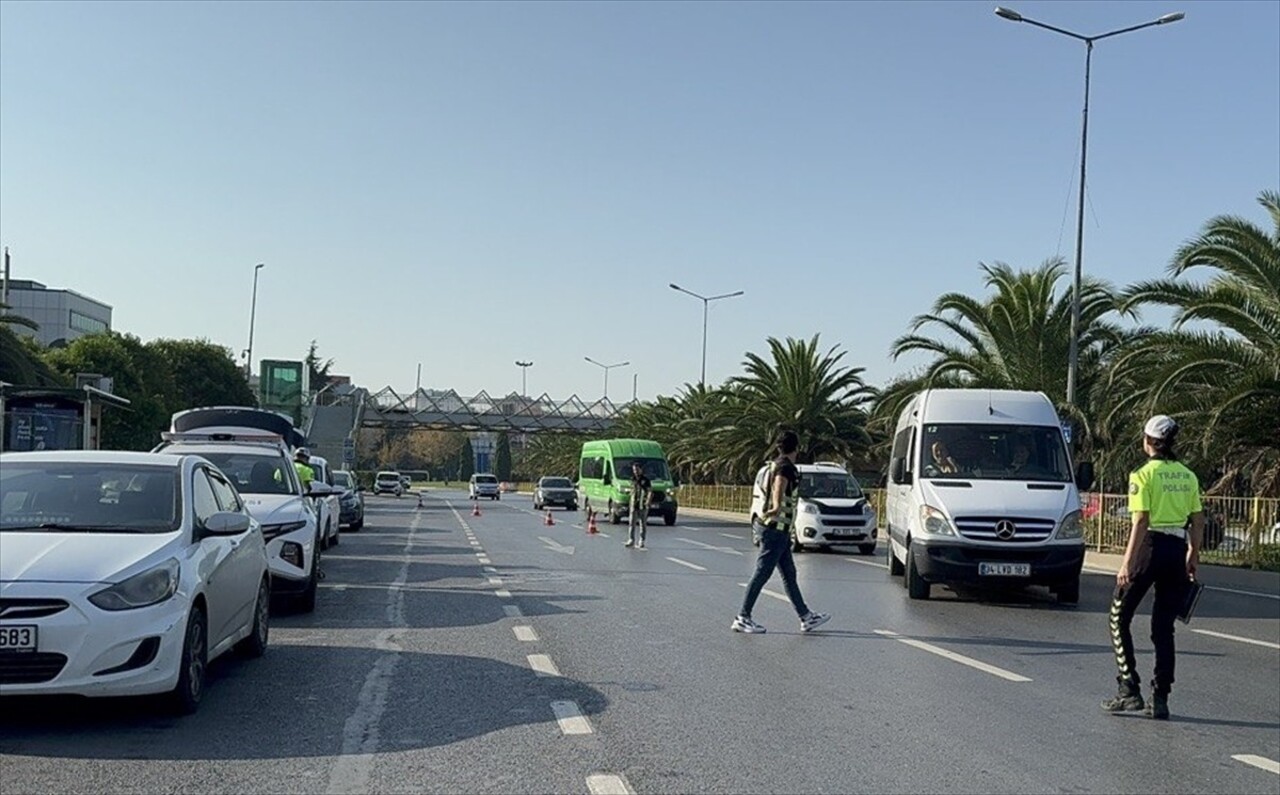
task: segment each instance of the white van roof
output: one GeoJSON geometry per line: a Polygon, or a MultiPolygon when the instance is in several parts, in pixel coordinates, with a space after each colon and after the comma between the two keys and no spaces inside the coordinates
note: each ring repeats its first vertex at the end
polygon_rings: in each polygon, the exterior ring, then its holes
{"type": "Polygon", "coordinates": [[[1010,390],[965,389],[935,389],[922,392],[913,404],[925,422],[933,423],[1012,424],[1059,427],[1059,418],[1050,400],[1042,392],[1010,390]]]}

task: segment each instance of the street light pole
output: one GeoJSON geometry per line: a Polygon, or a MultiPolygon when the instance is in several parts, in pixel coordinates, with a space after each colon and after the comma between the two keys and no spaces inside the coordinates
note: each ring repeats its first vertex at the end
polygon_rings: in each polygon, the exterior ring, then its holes
{"type": "Polygon", "coordinates": [[[707,339],[708,311],[710,302],[743,295],[744,291],[738,291],[714,296],[706,297],[671,283],[670,287],[675,290],[689,295],[702,301],[704,306],[702,349],[702,358],[700,384],[705,386],[707,339]]]}
{"type": "Polygon", "coordinates": [[[532,361],[525,362],[517,360],[515,364],[522,369],[522,384],[521,397],[527,398],[527,369],[533,365],[532,361]]]}
{"type": "Polygon", "coordinates": [[[608,376],[609,370],[619,367],[627,366],[631,363],[628,361],[607,365],[590,358],[591,357],[584,357],[586,361],[604,369],[604,399],[608,400],[608,376]]]}
{"type": "Polygon", "coordinates": [[[1086,36],[1025,17],[1012,9],[995,7],[995,15],[1013,22],[1024,22],[1084,42],[1086,49],[1086,58],[1081,138],[1080,176],[1077,215],[1076,246],[1073,283],[1066,399],[1068,406],[1075,408],[1078,377],[1079,344],[1081,315],[1081,292],[1084,212],[1086,197],[1086,178],[1089,101],[1092,51],[1096,41],[1149,27],[1174,23],[1184,18],[1185,14],[1180,12],[1167,14],[1155,20],[1093,36],[1086,36]]]}
{"type": "Polygon", "coordinates": [[[253,288],[251,306],[251,315],[249,331],[248,347],[246,351],[246,362],[245,369],[247,381],[251,381],[252,367],[252,357],[256,311],[256,297],[257,293],[259,272],[264,267],[264,263],[258,263],[254,269],[254,273],[253,288]]]}

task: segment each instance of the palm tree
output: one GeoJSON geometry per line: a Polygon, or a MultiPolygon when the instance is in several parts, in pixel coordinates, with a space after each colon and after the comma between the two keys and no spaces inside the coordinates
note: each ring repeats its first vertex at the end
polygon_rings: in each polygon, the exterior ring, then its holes
{"type": "Polygon", "coordinates": [[[986,286],[996,291],[985,302],[960,293],[947,293],[936,300],[930,314],[914,317],[909,333],[894,341],[891,351],[893,358],[919,350],[935,356],[919,380],[920,385],[1033,390],[1044,392],[1059,408],[1059,414],[1075,416],[1090,439],[1093,395],[1103,380],[1105,360],[1132,333],[1107,320],[1112,313],[1124,314],[1119,298],[1108,283],[1087,277],[1081,283],[1077,405],[1073,410],[1065,405],[1065,380],[1068,367],[1072,301],[1070,291],[1057,292],[1057,284],[1066,274],[1066,263],[1060,258],[1051,258],[1031,271],[1016,271],[1006,264],[980,265],[986,286]],[[939,326],[959,341],[948,341],[918,333],[927,326],[939,326]]]}
{"type": "Polygon", "coordinates": [[[1182,417],[1204,457],[1227,459],[1224,481],[1243,471],[1254,478],[1254,493],[1280,493],[1280,193],[1264,190],[1257,199],[1270,216],[1273,228],[1270,232],[1245,219],[1222,215],[1209,220],[1200,235],[1181,246],[1168,267],[1169,278],[1135,284],[1125,293],[1125,308],[1151,304],[1175,309],[1171,330],[1139,339],[1117,364],[1143,374],[1147,388],[1135,392],[1129,403],[1148,411],[1158,410],[1182,417]],[[1214,271],[1204,284],[1189,283],[1178,279],[1199,266],[1214,271]]]}
{"type": "Polygon", "coordinates": [[[867,407],[875,395],[875,390],[864,383],[861,374],[864,369],[841,366],[845,353],[836,346],[820,352],[818,335],[808,340],[768,338],[771,361],[749,352],[744,363],[746,373],[729,381],[727,394],[716,412],[715,429],[708,432],[708,448],[715,450],[717,469],[731,476],[745,479],[762,463],[777,431],[786,427],[796,431],[800,438],[799,460],[806,462],[821,457],[851,459],[865,450],[870,440],[866,432],[867,407]]]}
{"type": "Polygon", "coordinates": [[[60,379],[50,367],[13,328],[38,330],[38,324],[26,317],[9,312],[10,306],[0,302],[0,381],[12,384],[32,386],[50,386],[59,384],[60,379]]]}

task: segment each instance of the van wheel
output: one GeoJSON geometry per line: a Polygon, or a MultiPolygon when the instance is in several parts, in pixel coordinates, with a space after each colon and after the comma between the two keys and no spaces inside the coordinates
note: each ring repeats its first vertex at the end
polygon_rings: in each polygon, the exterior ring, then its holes
{"type": "Polygon", "coordinates": [[[891,542],[887,551],[889,576],[894,577],[901,577],[904,573],[904,569],[903,565],[898,559],[894,553],[891,542]]]}
{"type": "Polygon", "coordinates": [[[1060,604],[1075,605],[1079,603],[1080,589],[1080,580],[1078,574],[1075,579],[1060,584],[1053,589],[1060,604]]]}
{"type": "Polygon", "coordinates": [[[908,548],[906,565],[905,581],[910,599],[927,600],[930,595],[931,585],[921,577],[915,563],[915,550],[908,548]]]}

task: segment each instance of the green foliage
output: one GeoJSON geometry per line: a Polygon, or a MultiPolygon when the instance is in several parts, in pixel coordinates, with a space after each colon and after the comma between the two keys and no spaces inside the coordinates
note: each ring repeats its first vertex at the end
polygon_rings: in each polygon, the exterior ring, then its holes
{"type": "Polygon", "coordinates": [[[512,473],[512,454],[510,440],[507,433],[503,432],[498,434],[494,459],[493,472],[499,481],[510,481],[512,473]]]}
{"type": "Polygon", "coordinates": [[[462,480],[468,480],[475,471],[475,452],[469,436],[466,436],[459,454],[457,469],[457,479],[462,480]]]}
{"type": "Polygon", "coordinates": [[[559,476],[576,478],[582,443],[591,437],[579,434],[540,434],[532,437],[523,455],[521,469],[524,476],[531,481],[546,476],[559,476]]]}
{"type": "Polygon", "coordinates": [[[322,360],[318,353],[318,342],[313,339],[310,344],[307,355],[304,359],[304,364],[309,374],[309,388],[313,391],[323,388],[329,377],[331,368],[335,364],[333,359],[322,360]]]}
{"type": "MultiPolygon", "coordinates": [[[[66,382],[61,375],[54,371],[42,357],[41,352],[27,337],[17,334],[5,325],[0,325],[0,381],[21,386],[67,386],[66,382]]],[[[13,316],[0,316],[0,320],[7,320],[13,316]]],[[[25,325],[14,323],[8,325],[25,325]]]]}
{"type": "Polygon", "coordinates": [[[162,359],[173,378],[173,391],[166,401],[172,412],[193,407],[218,405],[257,406],[256,399],[235,360],[231,350],[202,339],[160,339],[147,343],[147,347],[162,359]]]}

